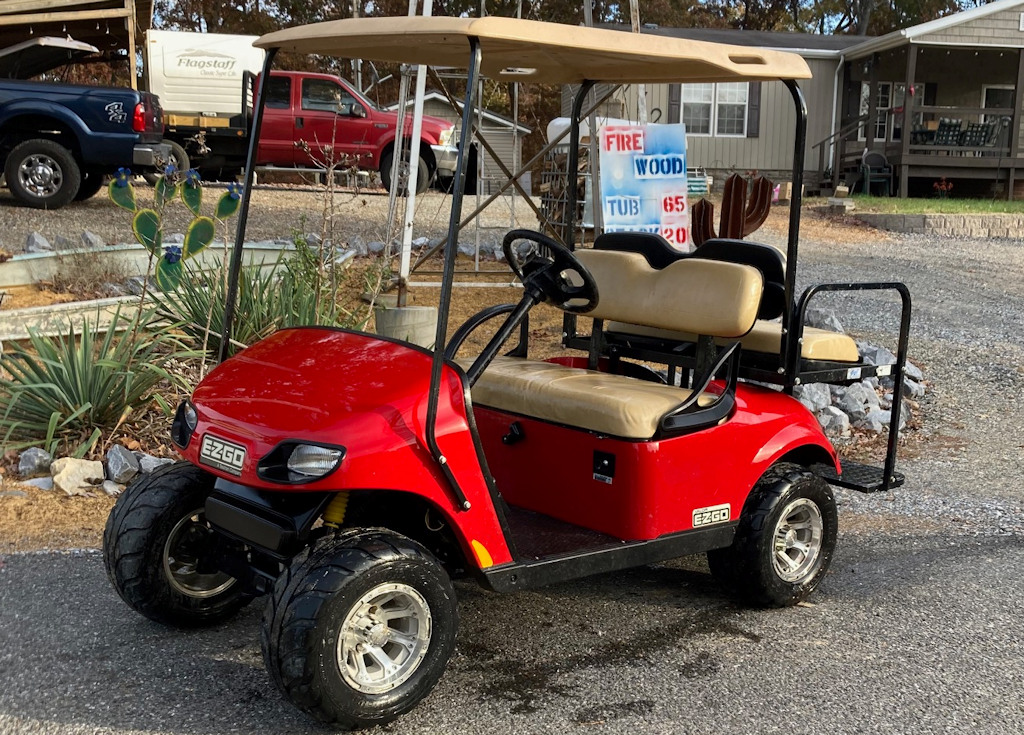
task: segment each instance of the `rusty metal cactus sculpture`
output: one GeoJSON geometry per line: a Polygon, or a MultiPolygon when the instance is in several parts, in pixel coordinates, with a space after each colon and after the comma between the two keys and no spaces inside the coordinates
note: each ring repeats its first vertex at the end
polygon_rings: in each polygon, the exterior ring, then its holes
{"type": "Polygon", "coordinates": [[[770,210],[774,183],[761,175],[752,181],[752,189],[749,199],[747,193],[747,180],[734,173],[725,182],[721,215],[718,236],[714,227],[714,205],[703,198],[695,203],[691,211],[691,237],[695,246],[699,247],[708,240],[718,237],[733,239],[741,239],[755,232],[766,220],[770,210]]]}

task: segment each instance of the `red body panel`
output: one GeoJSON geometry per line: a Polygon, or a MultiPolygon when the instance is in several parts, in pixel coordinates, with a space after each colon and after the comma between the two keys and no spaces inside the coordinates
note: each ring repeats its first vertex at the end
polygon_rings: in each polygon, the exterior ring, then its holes
{"type": "Polygon", "coordinates": [[[693,528],[693,510],[729,503],[731,520],[737,521],[750,489],[773,462],[792,450],[810,445],[821,448],[821,459],[829,457],[835,462],[835,453],[813,416],[797,400],[775,391],[741,384],[737,389],[735,413],[724,424],[661,441],[633,442],[575,430],[480,407],[474,411],[490,469],[502,494],[510,504],[530,509],[625,540],[645,540],[693,528]],[[595,478],[595,451],[614,455],[614,476],[609,484],[595,478]],[[513,421],[519,422],[525,438],[508,446],[501,441],[513,421]]]}
{"type": "MultiPolygon", "coordinates": [[[[307,72],[272,72],[273,78],[287,78],[291,80],[290,107],[266,106],[256,163],[263,165],[292,166],[308,166],[325,162],[324,146],[332,146],[332,154],[336,161],[344,157],[366,170],[379,170],[382,152],[396,137],[398,113],[378,110],[367,104],[344,80],[330,75],[307,72]],[[339,114],[335,111],[303,105],[303,80],[311,80],[337,87],[340,97],[348,104],[357,105],[365,115],[339,114]],[[296,144],[301,140],[309,146],[309,152],[296,144]]],[[[438,118],[424,115],[421,129],[422,144],[436,145],[442,131],[451,127],[451,122],[438,118]]],[[[405,125],[406,135],[412,128],[412,118],[407,116],[405,125]]]]}
{"type": "Polygon", "coordinates": [[[496,565],[512,560],[481,469],[469,424],[461,377],[450,365],[443,368],[437,427],[437,441],[471,506],[468,512],[456,509],[453,493],[427,448],[425,430],[432,356],[421,349],[364,334],[317,328],[282,330],[217,367],[196,389],[193,398],[200,420],[183,457],[198,465],[202,436],[208,432],[246,447],[247,453],[241,477],[203,466],[217,476],[255,488],[283,492],[370,489],[410,491],[431,500],[445,514],[461,540],[468,559],[477,558],[470,548],[473,539],[483,545],[496,565]],[[256,474],[257,462],[286,438],[345,446],[346,454],[339,469],[322,480],[303,485],[283,485],[262,480],[256,474]]]}

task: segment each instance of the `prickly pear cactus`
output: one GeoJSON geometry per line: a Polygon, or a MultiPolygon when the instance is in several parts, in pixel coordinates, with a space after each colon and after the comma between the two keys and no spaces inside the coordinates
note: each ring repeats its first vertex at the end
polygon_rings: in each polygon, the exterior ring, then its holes
{"type": "Polygon", "coordinates": [[[157,284],[162,291],[174,290],[180,284],[184,271],[183,262],[198,255],[212,243],[216,235],[217,225],[236,213],[239,207],[243,186],[231,183],[217,201],[212,217],[202,215],[203,191],[200,176],[193,168],[182,174],[169,165],[155,183],[152,208],[139,207],[130,169],[121,168],[108,187],[109,197],[116,205],[133,213],[132,228],[136,238],[157,260],[155,270],[157,284]],[[163,245],[162,213],[177,198],[194,215],[181,245],[163,245]]]}

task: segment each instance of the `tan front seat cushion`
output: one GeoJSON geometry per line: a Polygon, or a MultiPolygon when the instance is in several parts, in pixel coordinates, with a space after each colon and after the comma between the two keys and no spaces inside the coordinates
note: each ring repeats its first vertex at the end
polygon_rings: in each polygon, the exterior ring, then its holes
{"type": "Polygon", "coordinates": [[[596,319],[612,320],[658,328],[734,338],[747,333],[754,324],[763,291],[763,278],[759,270],[751,266],[710,260],[686,259],[672,263],[660,270],[652,268],[642,254],[618,251],[577,250],[575,254],[593,275],[598,286],[599,302],[596,308],[585,314],[596,319]]]}
{"type": "MultiPolygon", "coordinates": [[[[690,390],[627,377],[520,358],[498,357],[484,372],[472,389],[472,401],[476,404],[613,436],[636,440],[649,439],[655,435],[662,417],[677,407],[692,394],[690,390]]],[[[701,406],[711,404],[716,397],[709,394],[700,399],[701,406]]],[[[464,368],[472,363],[472,359],[459,359],[464,368]]]]}
{"type": "MultiPolygon", "coordinates": [[[[844,334],[805,326],[801,354],[803,359],[839,362],[858,362],[860,358],[858,349],[854,340],[844,334]]],[[[757,321],[751,331],[739,340],[744,350],[773,354],[779,354],[781,347],[781,322],[757,321]]],[[[646,336],[673,341],[691,342],[696,340],[696,333],[656,329],[634,324],[628,324],[616,321],[606,323],[605,328],[606,332],[646,336]]],[[[720,345],[728,344],[729,339],[717,339],[720,345]]]]}

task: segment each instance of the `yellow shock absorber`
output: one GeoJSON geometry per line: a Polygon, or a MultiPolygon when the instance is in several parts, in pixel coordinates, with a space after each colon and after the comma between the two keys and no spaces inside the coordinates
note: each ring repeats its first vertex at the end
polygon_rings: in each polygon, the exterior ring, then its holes
{"type": "Polygon", "coordinates": [[[339,527],[343,524],[349,498],[347,492],[338,492],[331,501],[324,513],[323,517],[325,525],[339,527]]]}

